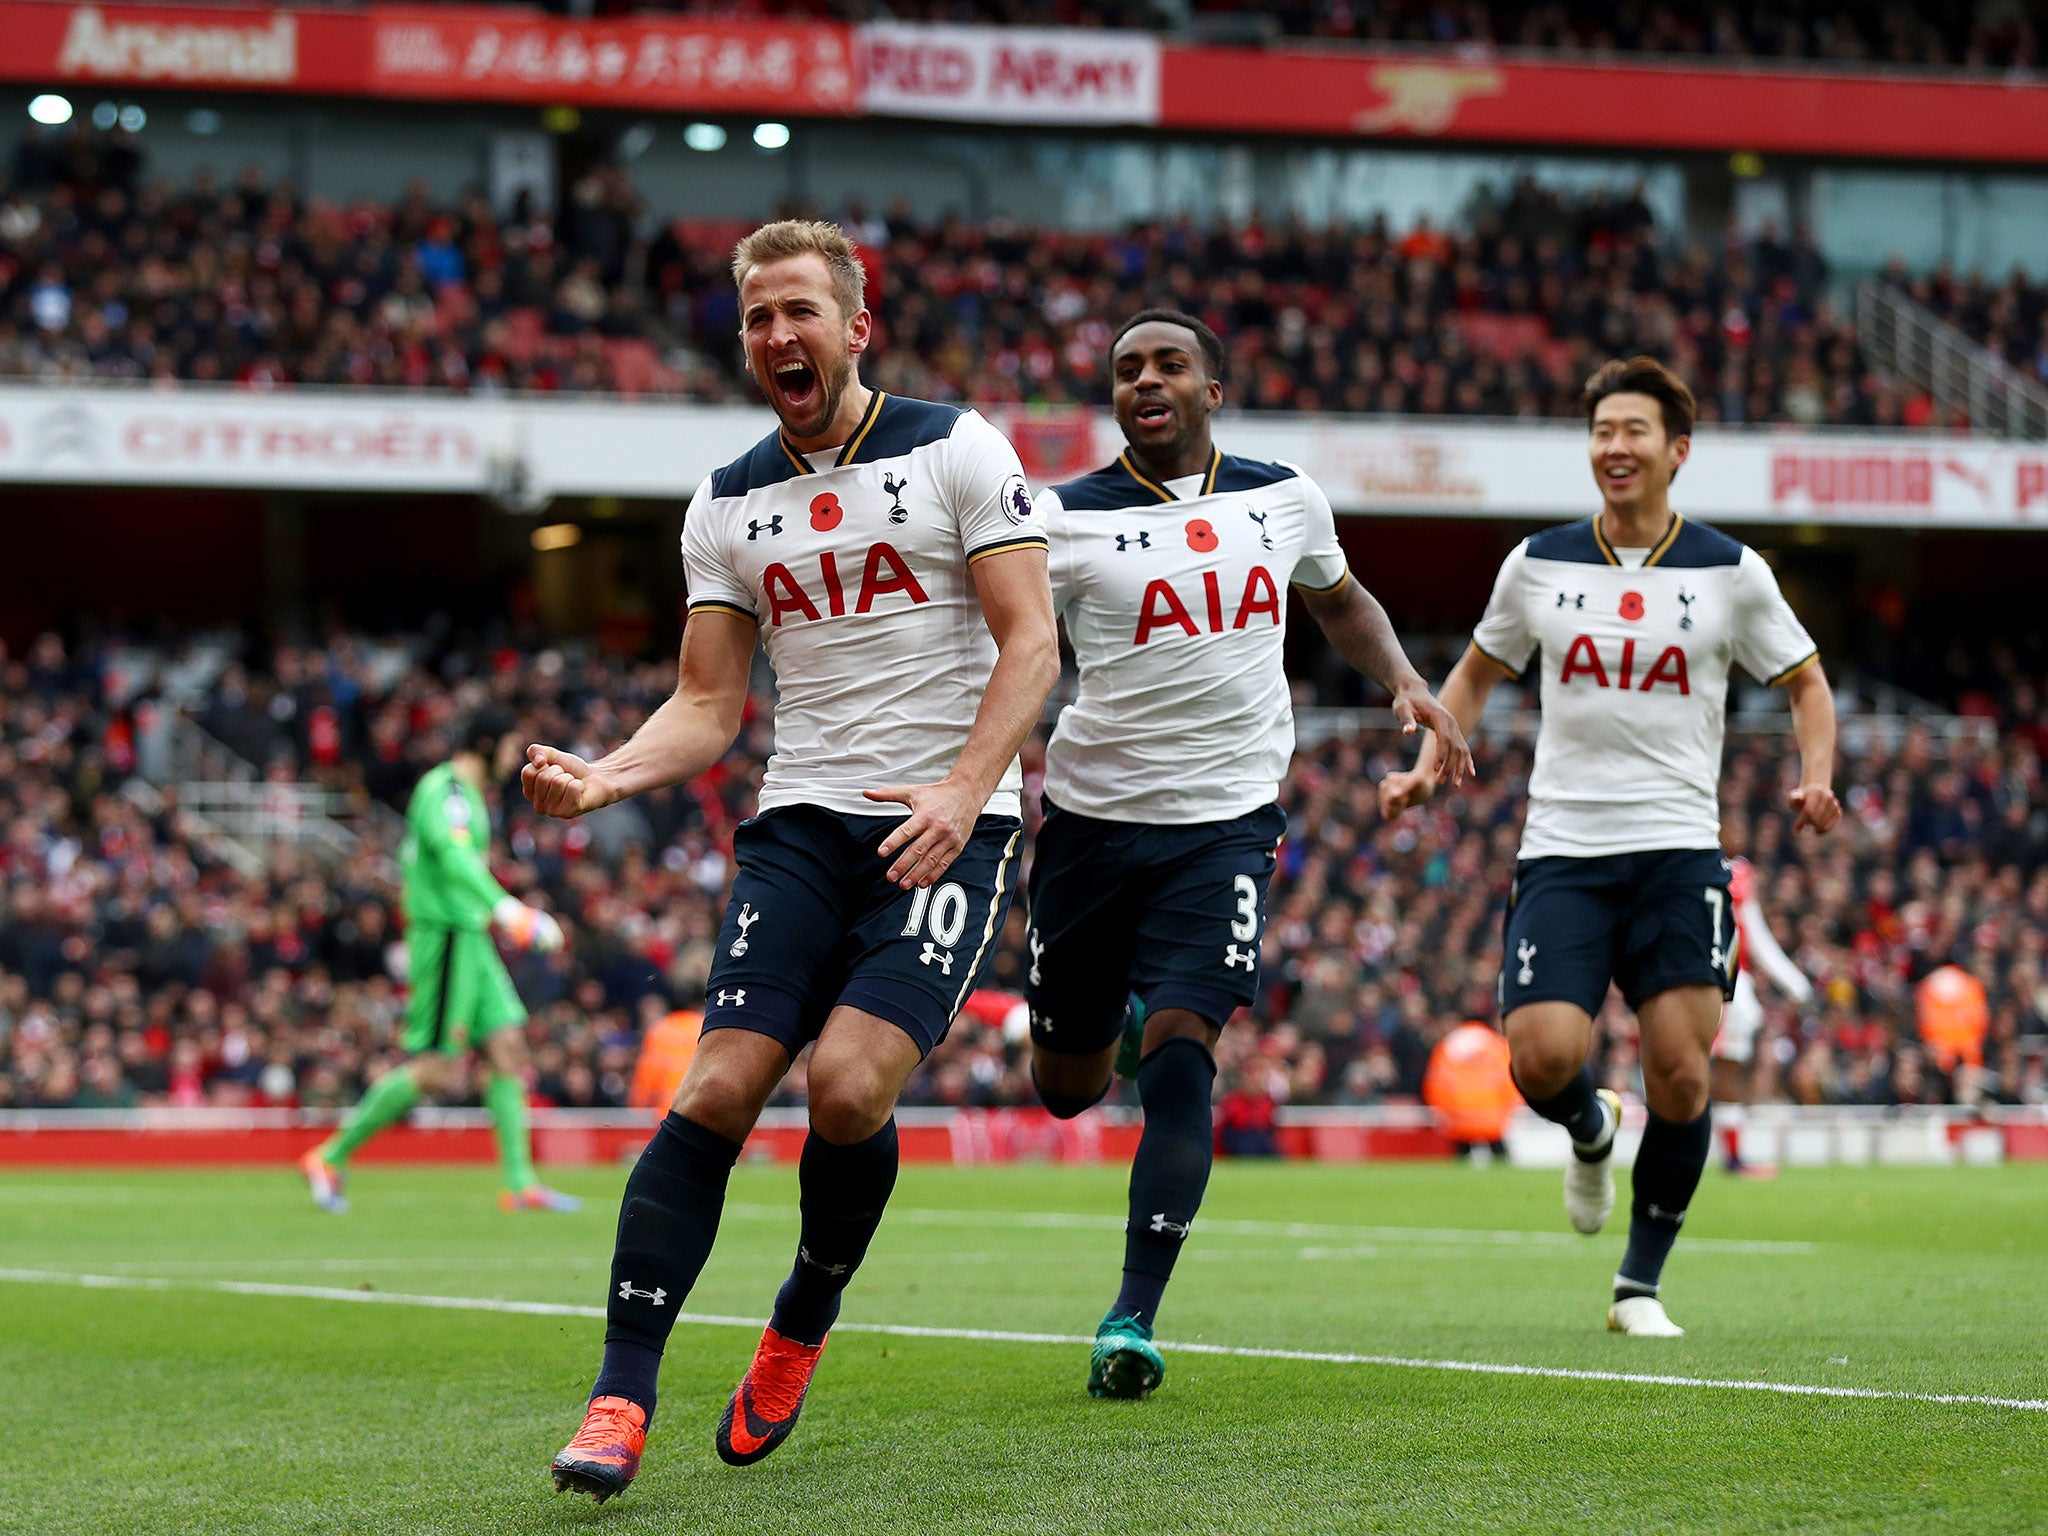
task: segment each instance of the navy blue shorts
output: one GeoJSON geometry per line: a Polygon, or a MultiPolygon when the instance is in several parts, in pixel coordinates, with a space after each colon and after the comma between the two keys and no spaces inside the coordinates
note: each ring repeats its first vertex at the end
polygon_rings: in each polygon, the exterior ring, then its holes
{"type": "Polygon", "coordinates": [[[1030,879],[1031,961],[1027,990],[1033,1040],[1049,1050],[1092,1055],[1117,1039],[1130,995],[1136,993],[1149,1011],[1184,1007],[1220,1026],[1255,997],[1268,890],[1286,823],[1285,813],[1272,804],[1226,822],[1160,826],[1096,819],[1061,809],[1047,800],[1030,879]]]}
{"type": "Polygon", "coordinates": [[[734,838],[738,869],[707,982],[704,1030],[741,1027],[778,1039],[793,1055],[818,1036],[833,1008],[844,1003],[902,1027],[926,1055],[937,1045],[990,961],[1015,889],[1022,824],[1014,817],[982,816],[967,844],[938,883],[927,889],[907,892],[885,878],[889,862],[875,851],[901,817],[840,814],[809,805],[774,808],[740,825],[734,838]]]}
{"type": "Polygon", "coordinates": [[[1613,981],[1632,1010],[1659,993],[1680,986],[1710,983],[1732,997],[1738,965],[1729,865],[1718,850],[1659,850],[1592,857],[1544,857],[1519,861],[1506,919],[1499,995],[1503,1014],[1535,1002],[1565,1001],[1597,1015],[1613,981]]]}

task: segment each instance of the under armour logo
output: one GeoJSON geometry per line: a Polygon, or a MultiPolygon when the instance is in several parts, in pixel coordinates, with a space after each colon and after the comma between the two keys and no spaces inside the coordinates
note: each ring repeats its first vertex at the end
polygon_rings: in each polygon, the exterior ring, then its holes
{"type": "Polygon", "coordinates": [[[909,515],[907,510],[900,504],[903,491],[908,488],[909,482],[907,475],[900,482],[892,475],[885,475],[882,482],[885,493],[891,497],[892,504],[887,515],[891,524],[900,525],[906,522],[909,515]]]}
{"type": "Polygon", "coordinates": [[[719,1006],[743,1007],[745,999],[745,988],[739,988],[730,990],[722,989],[716,994],[715,1002],[719,1006]]]}
{"type": "Polygon", "coordinates": [[[1647,1216],[1654,1221],[1666,1222],[1676,1227],[1682,1225],[1687,1213],[1685,1208],[1674,1211],[1663,1208],[1654,1203],[1648,1203],[1645,1208],[1647,1216]]]}
{"type": "Polygon", "coordinates": [[[1148,1230],[1155,1234],[1171,1235],[1184,1240],[1191,1230],[1191,1222],[1183,1223],[1172,1222],[1163,1212],[1154,1214],[1148,1224],[1148,1230]]]}
{"type": "Polygon", "coordinates": [[[1523,940],[1518,944],[1517,957],[1521,963],[1517,976],[1518,983],[1525,986],[1532,984],[1534,979],[1532,961],[1537,952],[1537,945],[1527,940],[1523,940]]]}
{"type": "Polygon", "coordinates": [[[1261,542],[1264,548],[1271,550],[1275,548],[1273,541],[1265,526],[1269,514],[1262,513],[1246,507],[1247,515],[1258,527],[1261,542]]]}
{"type": "Polygon", "coordinates": [[[663,1287],[657,1287],[651,1290],[643,1290],[636,1287],[628,1280],[622,1280],[617,1288],[620,1300],[645,1299],[658,1308],[663,1305],[667,1293],[663,1287]]]}
{"type": "Polygon", "coordinates": [[[760,914],[753,912],[748,904],[744,902],[736,918],[741,932],[729,948],[729,955],[736,958],[744,955],[749,947],[748,933],[752,925],[759,920],[760,914]]]}
{"type": "Polygon", "coordinates": [[[940,949],[935,943],[927,941],[923,945],[922,953],[919,958],[920,963],[928,966],[935,963],[940,966],[944,975],[950,977],[954,957],[952,951],[940,949]]]}
{"type": "Polygon", "coordinates": [[[1585,602],[1585,593],[1570,594],[1560,591],[1557,595],[1557,601],[1556,606],[1561,609],[1568,606],[1578,609],[1583,610],[1585,602]]]}
{"type": "Polygon", "coordinates": [[[1226,968],[1241,965],[1248,973],[1255,969],[1255,953],[1250,947],[1241,948],[1234,942],[1227,947],[1225,959],[1226,968]]]}
{"type": "Polygon", "coordinates": [[[1134,534],[1119,533],[1114,536],[1118,551],[1124,552],[1134,547],[1140,549],[1150,549],[1149,531],[1141,530],[1134,534]]]}
{"type": "Polygon", "coordinates": [[[1040,965],[1044,949],[1043,942],[1037,930],[1034,928],[1029,930],[1027,939],[1031,960],[1028,979],[1030,985],[1038,986],[1042,984],[1040,965]]]}
{"type": "Polygon", "coordinates": [[[782,516],[776,513],[765,520],[749,520],[747,539],[753,542],[764,530],[771,536],[778,536],[782,530],[782,516]]]}
{"type": "Polygon", "coordinates": [[[813,1258],[805,1247],[800,1246],[799,1251],[800,1261],[817,1269],[828,1276],[835,1277],[848,1273],[851,1266],[843,1263],[831,1265],[823,1264],[813,1258]]]}
{"type": "Polygon", "coordinates": [[[1690,607],[1695,599],[1695,595],[1688,593],[1682,586],[1678,589],[1677,598],[1684,610],[1679,626],[1682,630],[1690,630],[1693,626],[1693,621],[1690,615],[1690,607]]]}

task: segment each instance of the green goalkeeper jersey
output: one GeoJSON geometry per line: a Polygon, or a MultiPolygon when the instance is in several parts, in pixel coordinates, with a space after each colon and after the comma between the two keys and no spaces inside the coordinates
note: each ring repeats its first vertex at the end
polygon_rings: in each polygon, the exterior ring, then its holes
{"type": "Polygon", "coordinates": [[[407,814],[408,832],[401,851],[404,911],[410,924],[479,931],[489,928],[493,906],[509,894],[493,877],[488,867],[489,819],[483,796],[456,773],[452,763],[444,763],[425,774],[412,795],[407,814]]]}

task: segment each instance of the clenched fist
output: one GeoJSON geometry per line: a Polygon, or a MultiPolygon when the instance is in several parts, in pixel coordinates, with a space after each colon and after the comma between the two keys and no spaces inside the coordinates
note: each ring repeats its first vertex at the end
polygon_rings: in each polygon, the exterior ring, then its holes
{"type": "Polygon", "coordinates": [[[596,767],[572,753],[537,744],[528,747],[528,760],[521,772],[521,787],[527,799],[542,814],[567,819],[601,808],[622,798],[617,789],[596,767]]]}

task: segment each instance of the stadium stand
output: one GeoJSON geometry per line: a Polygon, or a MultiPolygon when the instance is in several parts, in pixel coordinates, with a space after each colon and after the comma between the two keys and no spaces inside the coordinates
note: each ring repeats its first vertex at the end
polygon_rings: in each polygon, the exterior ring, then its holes
{"type": "MultiPolygon", "coordinates": [[[[1209,317],[1229,340],[1235,400],[1251,409],[1570,418],[1595,358],[1649,350],[1700,381],[1702,420],[1879,426],[1961,425],[1867,366],[1851,320],[1830,297],[1828,264],[1806,235],[1769,226],[1710,250],[1659,230],[1641,197],[1564,196],[1525,177],[1506,197],[1476,201],[1462,229],[1363,227],[1141,225],[1113,235],[853,214],[870,235],[879,337],[870,374],[885,389],[929,398],[1101,404],[1105,320],[1165,301],[1209,317]]],[[[735,229],[720,221],[677,220],[653,232],[626,170],[597,166],[553,222],[520,207],[502,221],[477,194],[438,208],[418,185],[391,206],[322,204],[250,172],[226,187],[203,175],[181,190],[147,182],[120,140],[81,129],[59,142],[26,138],[0,209],[0,378],[97,378],[648,394],[706,401],[745,399],[726,262],[735,229]]],[[[2048,377],[2048,291],[2016,274],[2003,282],[1898,272],[1892,278],[2027,372],[2048,377]]]]}
{"type": "Polygon", "coordinates": [[[1191,5],[1169,5],[1153,0],[843,0],[762,0],[738,6],[730,0],[548,0],[544,8],[557,14],[609,16],[653,12],[716,16],[765,15],[863,22],[880,20],[1168,30],[1242,43],[1292,37],[1369,43],[1523,49],[1570,55],[1642,54],[1858,66],[2023,70],[2038,64],[2047,11],[2033,3],[1963,6],[1859,3],[1730,4],[1702,7],[1606,0],[1601,3],[1426,3],[1422,0],[1289,0],[1253,5],[1240,0],[1194,0],[1191,5]]]}
{"type": "MultiPolygon", "coordinates": [[[[144,787],[168,688],[203,699],[202,726],[285,781],[301,773],[361,798],[400,804],[414,777],[447,752],[453,722],[488,698],[514,708],[528,735],[583,746],[620,739],[668,692],[669,668],[543,649],[409,651],[357,637],[276,648],[256,666],[212,642],[153,652],[45,638],[0,665],[0,882],[0,1106],[117,1107],[140,1104],[343,1107],[395,1057],[401,995],[389,964],[398,926],[395,873],[373,843],[324,870],[288,849],[253,871],[226,860],[169,786],[144,787]]],[[[1757,863],[1767,910],[1824,1001],[1803,1018],[1774,1000],[1757,1082],[1763,1097],[1806,1103],[2048,1102],[2048,793],[2040,767],[2048,730],[2040,657],[2003,652],[1971,688],[1983,731],[1849,730],[1845,837],[1792,840],[1781,802],[1794,759],[1780,731],[1733,735],[1723,795],[1732,841],[1757,863]],[[1989,1012],[1983,1072],[1940,1069],[1917,1039],[1915,985],[1943,963],[1960,966],[1984,986],[1989,1012]]],[[[1478,784],[1389,829],[1379,822],[1370,787],[1404,749],[1390,730],[1343,732],[1299,752],[1283,797],[1293,825],[1272,899],[1267,984],[1250,1025],[1227,1032],[1220,1056],[1226,1102],[1254,1129],[1271,1103],[1414,1103],[1433,1044],[1466,1017],[1488,1017],[1528,753],[1511,732],[1483,739],[1478,784]]],[[[530,1005],[539,1099],[603,1108],[625,1103],[640,1034],[700,994],[728,874],[731,827],[748,812],[768,742],[758,713],[726,766],[702,781],[570,824],[536,819],[516,795],[503,796],[511,850],[500,877],[561,912],[574,937],[565,955],[516,959],[515,977],[530,1005]]],[[[991,1105],[1032,1102],[1024,1052],[996,1009],[970,1009],[913,1087],[910,1103],[991,1105]]],[[[1633,1019],[1616,1006],[1601,1018],[1603,1072],[1626,1085],[1636,1065],[1633,1019]]],[[[1022,920],[1013,916],[994,984],[1021,978],[1022,920]]],[[[800,1070],[779,1101],[801,1100],[800,1070]]]]}

